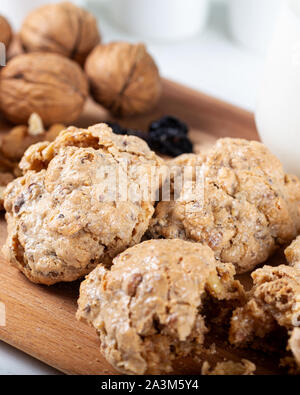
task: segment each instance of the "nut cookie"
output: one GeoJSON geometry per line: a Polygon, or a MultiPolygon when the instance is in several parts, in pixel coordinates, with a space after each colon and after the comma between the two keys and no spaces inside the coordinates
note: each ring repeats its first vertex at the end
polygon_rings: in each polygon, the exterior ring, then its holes
{"type": "Polygon", "coordinates": [[[290,350],[292,354],[293,358],[290,364],[293,370],[292,369],[291,373],[300,374],[300,328],[298,327],[297,327],[292,330],[289,340],[288,345],[288,350],[290,350]]]}
{"type": "Polygon", "coordinates": [[[195,242],[202,242],[208,244],[215,252],[217,258],[223,262],[234,262],[238,273],[249,271],[268,259],[278,246],[286,244],[295,238],[300,230],[300,214],[299,210],[300,196],[300,182],[296,177],[285,174],[279,160],[262,144],[258,142],[226,138],[218,141],[214,148],[203,156],[186,155],[182,158],[177,158],[174,164],[185,166],[197,167],[201,175],[200,181],[195,179],[196,170],[192,176],[192,181],[185,182],[185,192],[179,193],[179,197],[170,202],[163,201],[159,203],[150,225],[150,232],[152,238],[179,238],[195,242]],[[198,196],[192,195],[202,181],[201,189],[202,194],[198,196]]]}
{"type": "Polygon", "coordinates": [[[292,243],[285,251],[285,255],[290,265],[300,269],[300,235],[299,237],[295,239],[292,243]]]}
{"type": "MultiPolygon", "coordinates": [[[[234,312],[231,320],[230,337],[230,343],[240,346],[252,345],[262,347],[267,349],[270,346],[266,340],[268,337],[271,343],[270,334],[276,335],[276,331],[284,330],[284,333],[280,332],[280,339],[276,340],[275,351],[278,352],[281,343],[285,341],[289,343],[288,349],[291,350],[298,363],[300,354],[299,341],[300,311],[300,273],[298,269],[284,265],[276,267],[265,266],[252,273],[252,277],[254,281],[253,289],[248,293],[248,302],[242,307],[237,308],[234,312]]],[[[281,345],[284,349],[287,345],[283,343],[281,345]]]]}
{"type": "Polygon", "coordinates": [[[213,252],[208,246],[179,240],[150,240],[137,245],[125,251],[116,257],[110,271],[100,265],[89,274],[81,286],[77,318],[86,321],[96,329],[100,336],[101,350],[109,362],[122,373],[131,374],[157,373],[170,372],[172,368],[172,362],[176,357],[185,356],[200,348],[208,331],[205,309],[207,298],[217,301],[236,301],[243,297],[243,291],[239,282],[234,280],[234,268],[231,264],[218,266],[213,252]]]}
{"type": "Polygon", "coordinates": [[[153,201],[139,199],[141,187],[149,173],[160,166],[162,162],[149,148],[145,142],[133,136],[116,136],[106,124],[98,124],[86,130],[72,127],[62,132],[52,143],[42,142],[32,146],[27,150],[20,163],[24,175],[11,183],[6,190],[4,200],[8,225],[8,235],[4,250],[6,258],[32,281],[49,285],[62,281],[73,281],[87,274],[99,263],[110,265],[113,257],[130,246],[139,243],[148,226],[154,211],[153,201]],[[119,185],[122,179],[126,179],[131,195],[126,199],[119,199],[119,191],[109,190],[110,185],[119,185]]]}

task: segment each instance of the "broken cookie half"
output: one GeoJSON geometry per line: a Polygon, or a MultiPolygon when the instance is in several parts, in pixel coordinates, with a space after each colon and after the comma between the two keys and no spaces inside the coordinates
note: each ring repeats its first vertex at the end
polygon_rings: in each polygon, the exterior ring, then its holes
{"type": "Polygon", "coordinates": [[[290,265],[298,269],[299,271],[300,267],[300,236],[298,237],[297,237],[285,251],[285,255],[287,260],[290,265]]]}
{"type": "Polygon", "coordinates": [[[252,346],[280,354],[280,350],[285,355],[286,348],[291,351],[298,365],[300,361],[300,338],[299,334],[300,320],[300,273],[298,269],[284,265],[276,267],[266,266],[252,273],[254,285],[248,296],[248,302],[242,307],[237,308],[234,312],[231,320],[230,337],[230,342],[235,345],[240,346],[252,346]]]}
{"type": "Polygon", "coordinates": [[[233,265],[223,265],[219,268],[213,252],[208,246],[179,240],[150,240],[137,245],[125,251],[116,257],[110,270],[100,265],[89,274],[81,286],[77,318],[86,321],[96,329],[100,336],[102,352],[109,362],[119,371],[126,374],[154,374],[170,372],[172,368],[172,360],[192,354],[200,350],[210,326],[206,319],[207,298],[221,303],[234,302],[238,303],[244,295],[240,283],[234,279],[235,271],[233,265]]]}

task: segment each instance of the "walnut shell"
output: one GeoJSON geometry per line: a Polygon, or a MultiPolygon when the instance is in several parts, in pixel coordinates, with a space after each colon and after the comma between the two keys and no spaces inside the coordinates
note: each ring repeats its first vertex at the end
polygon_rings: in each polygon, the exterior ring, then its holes
{"type": "Polygon", "coordinates": [[[123,42],[116,42],[105,45],[98,45],[92,52],[87,59],[85,67],[86,72],[89,78],[92,94],[95,100],[109,110],[116,116],[128,116],[146,112],[153,108],[157,103],[161,94],[161,81],[158,69],[152,57],[148,54],[144,45],[140,44],[135,45],[123,42]]]}
{"type": "Polygon", "coordinates": [[[7,60],[9,60],[16,56],[21,55],[19,54],[24,54],[25,52],[21,42],[20,38],[18,34],[14,34],[16,35],[13,35],[7,52],[7,60]]]}
{"type": "Polygon", "coordinates": [[[10,25],[6,19],[2,16],[0,14],[0,42],[1,42],[8,48],[12,38],[12,30],[10,25]]]}
{"type": "Polygon", "coordinates": [[[20,32],[20,37],[24,47],[27,52],[42,51],[58,53],[65,56],[73,59],[83,65],[87,56],[90,52],[100,41],[100,34],[97,26],[97,22],[93,15],[69,2],[64,2],[57,4],[49,4],[35,10],[26,17],[20,32]]]}
{"type": "Polygon", "coordinates": [[[85,101],[88,95],[88,85],[86,77],[79,65],[69,59],[57,54],[45,53],[31,53],[17,56],[8,62],[7,66],[2,69],[0,75],[0,107],[4,115],[12,122],[18,124],[26,124],[31,114],[35,112],[41,117],[45,125],[51,125],[55,123],[70,123],[76,120],[82,112],[85,101]]]}

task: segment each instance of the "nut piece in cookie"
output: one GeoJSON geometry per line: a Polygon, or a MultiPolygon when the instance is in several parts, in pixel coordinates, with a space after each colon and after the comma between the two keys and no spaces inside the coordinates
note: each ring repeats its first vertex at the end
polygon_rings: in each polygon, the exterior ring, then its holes
{"type": "Polygon", "coordinates": [[[217,258],[224,262],[234,262],[238,273],[247,272],[267,260],[277,247],[292,241],[300,231],[300,214],[299,210],[300,196],[300,183],[297,178],[284,173],[281,163],[264,145],[258,142],[227,138],[219,140],[213,149],[201,156],[192,155],[186,155],[182,158],[177,158],[174,165],[194,168],[193,176],[194,180],[183,183],[184,189],[179,182],[179,188],[174,185],[175,199],[170,202],[160,202],[157,207],[154,218],[151,222],[150,232],[153,238],[179,238],[190,241],[206,243],[214,250],[217,258]],[[199,177],[195,178],[198,173],[199,177]]]}
{"type": "MultiPolygon", "coordinates": [[[[300,273],[297,269],[284,265],[276,267],[265,266],[253,272],[252,277],[254,281],[254,285],[248,296],[248,302],[242,307],[236,309],[231,319],[230,338],[231,343],[239,346],[252,345],[258,345],[259,347],[268,348],[265,339],[272,334],[281,329],[281,342],[285,341],[291,332],[300,326],[300,273]]],[[[296,349],[296,345],[300,341],[296,339],[296,334],[294,331],[290,341],[290,345],[297,360],[299,353],[296,349]]],[[[287,345],[282,343],[283,350],[287,345]]],[[[277,343],[277,352],[280,345],[277,343]]]]}
{"type": "Polygon", "coordinates": [[[292,243],[285,251],[285,255],[287,260],[290,265],[295,267],[298,269],[300,269],[300,235],[299,237],[295,239],[292,243]]]}
{"type": "Polygon", "coordinates": [[[72,127],[62,132],[52,143],[46,142],[37,143],[28,149],[20,163],[24,176],[17,179],[8,186],[5,195],[6,218],[8,223],[8,236],[4,249],[6,258],[27,276],[31,281],[50,285],[62,281],[73,281],[87,274],[99,263],[110,265],[113,257],[127,248],[139,242],[147,229],[154,210],[151,198],[152,186],[148,185],[149,198],[143,201],[146,181],[149,174],[159,168],[162,162],[149,148],[145,142],[136,137],[115,135],[106,124],[98,124],[86,130],[72,127]],[[120,194],[125,180],[129,196],[120,194]]]}
{"type": "Polygon", "coordinates": [[[218,301],[238,300],[243,294],[240,283],[233,279],[234,271],[233,266],[228,264],[228,270],[218,270],[217,263],[213,252],[208,246],[179,240],[150,240],[137,245],[123,252],[114,259],[111,270],[106,270],[101,264],[88,276],[81,286],[77,318],[84,320],[95,327],[100,336],[101,350],[107,359],[116,369],[127,374],[164,373],[172,371],[172,362],[175,358],[195,354],[201,347],[208,329],[204,302],[208,297],[218,301]]]}

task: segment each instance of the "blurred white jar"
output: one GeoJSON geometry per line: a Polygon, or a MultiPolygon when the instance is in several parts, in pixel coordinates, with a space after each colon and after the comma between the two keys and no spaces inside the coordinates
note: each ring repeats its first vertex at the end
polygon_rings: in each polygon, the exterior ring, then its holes
{"type": "Polygon", "coordinates": [[[209,0],[110,0],[109,5],[114,21],[129,32],[144,38],[149,38],[159,40],[180,40],[194,35],[204,29],[207,20],[209,0]]]}
{"type": "Polygon", "coordinates": [[[279,158],[284,165],[287,171],[300,176],[300,153],[299,149],[300,145],[300,0],[285,0],[285,2],[273,40],[267,60],[265,72],[257,107],[256,116],[257,127],[262,140],[279,158]]]}
{"type": "Polygon", "coordinates": [[[281,4],[283,0],[229,0],[229,25],[232,37],[239,43],[247,48],[264,54],[271,40],[279,13],[281,4]]]}
{"type": "Polygon", "coordinates": [[[25,17],[34,9],[46,4],[58,2],[54,0],[0,0],[0,14],[5,16],[9,21],[12,25],[15,30],[18,31],[22,24],[25,17]]]}

